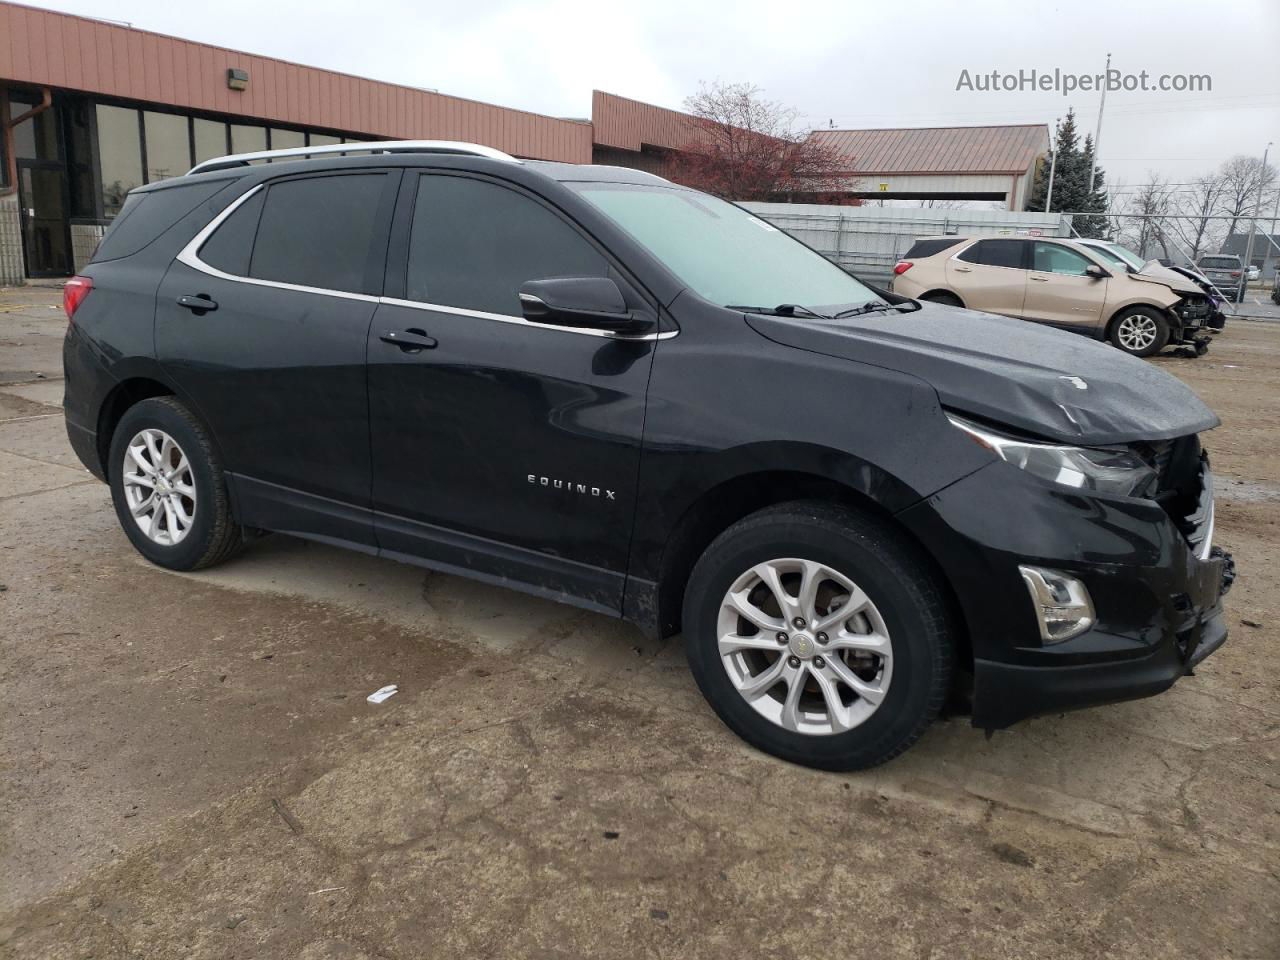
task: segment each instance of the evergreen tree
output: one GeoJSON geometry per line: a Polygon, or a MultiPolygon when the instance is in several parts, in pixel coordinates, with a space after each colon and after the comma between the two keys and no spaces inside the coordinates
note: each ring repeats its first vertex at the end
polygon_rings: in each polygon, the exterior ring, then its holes
{"type": "Polygon", "coordinates": [[[1051,212],[1068,212],[1085,215],[1075,217],[1073,221],[1076,230],[1086,237],[1104,236],[1107,231],[1107,218],[1086,215],[1104,212],[1108,203],[1104,186],[1105,175],[1101,169],[1095,171],[1095,186],[1091,191],[1089,183],[1089,169],[1093,154],[1092,138],[1087,135],[1081,148],[1073,109],[1069,111],[1059,127],[1051,153],[1038,170],[1029,206],[1032,211],[1046,211],[1050,167],[1054,166],[1054,179],[1051,212]],[[1056,165],[1052,162],[1056,154],[1056,165]]]}

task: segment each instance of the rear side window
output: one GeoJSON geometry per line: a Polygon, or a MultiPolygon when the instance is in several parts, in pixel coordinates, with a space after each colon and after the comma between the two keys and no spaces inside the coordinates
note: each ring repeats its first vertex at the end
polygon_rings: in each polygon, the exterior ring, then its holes
{"type": "Polygon", "coordinates": [[[93,262],[120,259],[137,253],[202,203],[227,186],[227,181],[220,180],[131,194],[127,198],[120,213],[107,231],[93,258],[93,262]]]}
{"type": "Polygon", "coordinates": [[[979,241],[958,255],[957,259],[972,263],[1009,268],[1024,268],[1023,261],[1025,241],[1009,239],[985,239],[979,241]]]}
{"type": "Polygon", "coordinates": [[[426,175],[420,177],[410,238],[406,294],[412,300],[520,317],[518,290],[525,281],[555,277],[607,277],[607,261],[574,227],[534,200],[497,184],[458,176],[426,175]]]}
{"type": "Polygon", "coordinates": [[[366,293],[366,279],[381,197],[388,177],[380,173],[307,178],[273,183],[267,190],[249,260],[249,277],[329,290],[366,293]]]}
{"type": "Polygon", "coordinates": [[[247,276],[256,232],[265,197],[265,191],[260,190],[236,208],[199,250],[200,259],[214,268],[236,276],[247,276]]]}
{"type": "Polygon", "coordinates": [[[1034,246],[1033,269],[1037,271],[1071,275],[1083,275],[1091,262],[1078,253],[1058,244],[1037,242],[1034,246]]]}
{"type": "Polygon", "coordinates": [[[929,257],[955,246],[961,242],[961,238],[945,238],[937,239],[917,240],[904,256],[904,259],[919,259],[929,257]]]}

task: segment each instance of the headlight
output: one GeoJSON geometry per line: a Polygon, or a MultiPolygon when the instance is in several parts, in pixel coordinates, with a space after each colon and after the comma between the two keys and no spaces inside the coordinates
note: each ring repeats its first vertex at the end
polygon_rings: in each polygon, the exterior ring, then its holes
{"type": "Polygon", "coordinates": [[[1155,470],[1129,449],[1117,448],[1091,448],[1056,445],[1023,440],[1001,434],[952,414],[947,414],[949,421],[976,442],[1006,461],[1043,479],[1072,488],[1133,497],[1149,497],[1155,493],[1157,477],[1155,470]]]}

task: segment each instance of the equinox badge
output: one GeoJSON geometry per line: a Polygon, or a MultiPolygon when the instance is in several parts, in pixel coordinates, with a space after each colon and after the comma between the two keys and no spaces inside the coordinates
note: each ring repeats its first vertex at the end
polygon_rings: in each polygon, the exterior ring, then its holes
{"type": "Polygon", "coordinates": [[[564,480],[529,474],[526,481],[532,485],[536,485],[598,498],[603,496],[607,500],[616,501],[616,492],[610,489],[564,480]]]}

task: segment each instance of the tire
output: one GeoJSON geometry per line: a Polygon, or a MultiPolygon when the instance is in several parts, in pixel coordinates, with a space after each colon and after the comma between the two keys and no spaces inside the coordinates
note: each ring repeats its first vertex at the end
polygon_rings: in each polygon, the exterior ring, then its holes
{"type": "Polygon", "coordinates": [[[964,305],[960,298],[946,291],[934,291],[920,296],[921,300],[959,308],[963,308],[964,305]]]}
{"type": "Polygon", "coordinates": [[[224,473],[206,429],[185,406],[172,396],[142,400],[123,413],[111,440],[108,467],[109,482],[119,522],[136,549],[151,562],[169,569],[187,571],[213,566],[234,556],[244,545],[244,531],[232,518],[224,473]],[[149,472],[147,466],[154,461],[159,450],[172,476],[156,480],[154,468],[149,472]],[[154,493],[147,499],[147,489],[169,490],[169,508],[162,509],[154,493]],[[170,447],[163,443],[165,437],[174,445],[170,447]]]}
{"type": "MultiPolygon", "coordinates": [[[[798,501],[765,509],[737,522],[715,539],[695,565],[684,597],[683,618],[687,654],[697,686],[726,725],[750,744],[784,760],[826,770],[847,771],[881,765],[913,744],[937,715],[948,695],[955,648],[954,635],[941,589],[922,556],[887,522],[842,506],[816,501],[798,501]],[[830,578],[818,586],[817,620],[828,618],[834,610],[853,611],[840,597],[866,596],[867,606],[818,631],[813,620],[800,632],[778,615],[758,630],[726,603],[732,589],[752,607],[754,616],[779,610],[776,595],[756,572],[773,564],[800,564],[845,578],[844,585],[830,578]],[[847,643],[870,644],[880,634],[889,641],[876,647],[889,656],[837,649],[847,643]],[[855,695],[843,678],[853,673],[868,696],[855,695]],[[784,670],[804,683],[787,682],[785,673],[769,687],[768,673],[784,670]],[[758,683],[765,692],[751,699],[740,689],[758,683]],[[792,690],[799,690],[797,708],[787,720],[792,690]],[[745,641],[754,645],[740,652],[732,648],[745,641]],[[833,708],[831,689],[841,705],[833,708]],[[845,589],[850,583],[863,593],[845,589]]],[[[799,571],[780,576],[781,588],[797,595],[806,575],[799,571]]]]}
{"type": "Polygon", "coordinates": [[[1170,331],[1168,319],[1158,311],[1148,307],[1136,306],[1122,309],[1112,321],[1109,334],[1110,342],[1119,349],[1136,357],[1148,357],[1161,351],[1169,343],[1170,331]]]}

